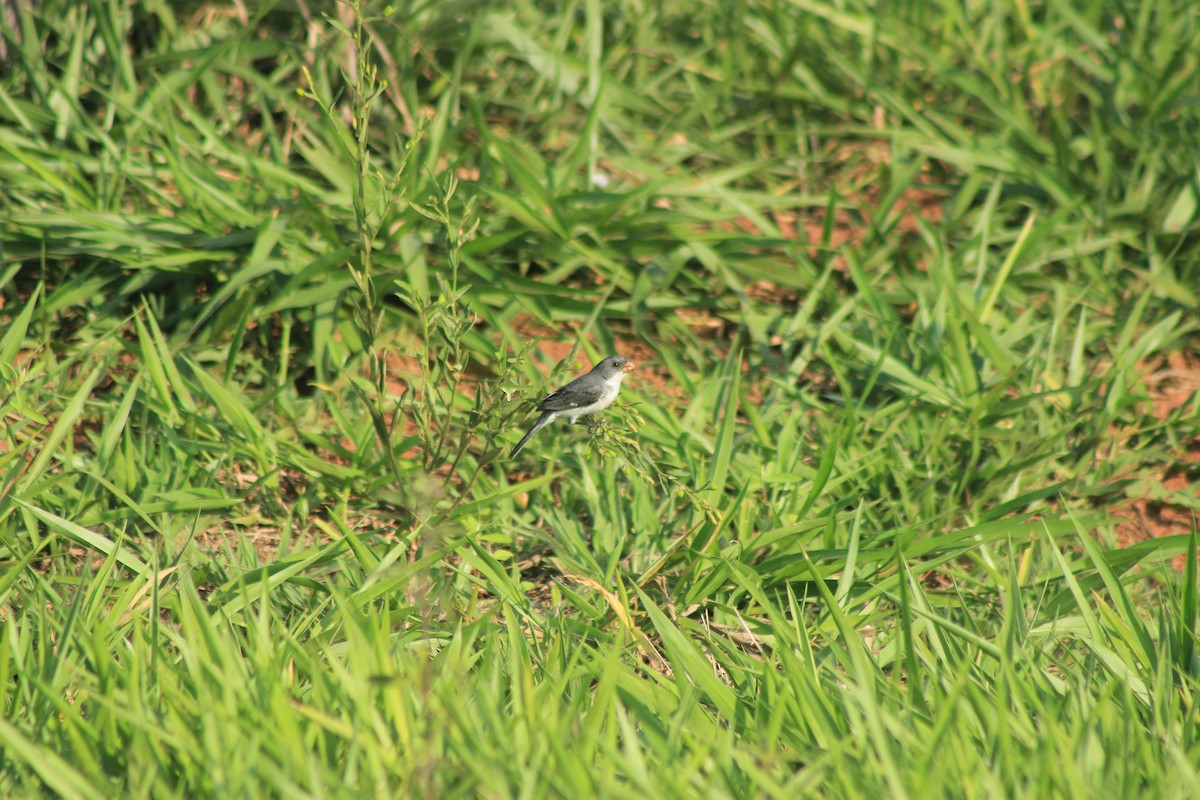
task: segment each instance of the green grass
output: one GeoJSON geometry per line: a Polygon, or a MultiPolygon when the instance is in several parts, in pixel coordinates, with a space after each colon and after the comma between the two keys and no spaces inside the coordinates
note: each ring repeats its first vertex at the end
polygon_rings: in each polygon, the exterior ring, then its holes
{"type": "Polygon", "coordinates": [[[1200,9],[1182,0],[1121,4],[762,2],[397,3],[393,8],[251,3],[248,21],[232,6],[47,1],[15,21],[0,16],[7,61],[0,76],[0,795],[8,797],[1172,797],[1200,795],[1200,656],[1197,651],[1200,375],[1200,9]],[[505,460],[540,394],[612,351],[640,362],[602,428],[550,427],[515,461],[505,460]],[[1132,501],[1168,534],[1128,544],[1132,501]]]}

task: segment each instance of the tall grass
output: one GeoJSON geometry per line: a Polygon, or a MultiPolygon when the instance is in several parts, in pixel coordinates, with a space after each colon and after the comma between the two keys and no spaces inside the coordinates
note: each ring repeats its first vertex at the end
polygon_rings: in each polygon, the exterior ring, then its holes
{"type": "Polygon", "coordinates": [[[1196,444],[1200,440],[1197,78],[1200,13],[1189,4],[840,3],[649,3],[177,6],[49,1],[0,20],[7,56],[0,78],[0,561],[0,795],[69,797],[454,796],[1178,797],[1198,794],[1196,444]],[[533,399],[612,351],[640,363],[598,430],[563,426],[506,461],[533,399]]]}

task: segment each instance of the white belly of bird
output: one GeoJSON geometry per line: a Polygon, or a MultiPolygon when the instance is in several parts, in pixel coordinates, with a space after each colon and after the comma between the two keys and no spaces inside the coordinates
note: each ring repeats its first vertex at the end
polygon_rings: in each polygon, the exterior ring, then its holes
{"type": "Polygon", "coordinates": [[[597,413],[611,406],[618,394],[621,381],[620,379],[612,383],[606,385],[603,393],[597,401],[589,405],[576,408],[562,414],[572,425],[581,417],[597,413]]]}

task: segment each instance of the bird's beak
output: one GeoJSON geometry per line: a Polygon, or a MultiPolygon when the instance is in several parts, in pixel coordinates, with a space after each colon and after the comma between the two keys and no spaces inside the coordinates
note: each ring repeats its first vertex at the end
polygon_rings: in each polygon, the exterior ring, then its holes
{"type": "Polygon", "coordinates": [[[635,368],[635,364],[629,360],[623,368],[623,372],[627,373],[632,372],[635,368]]]}

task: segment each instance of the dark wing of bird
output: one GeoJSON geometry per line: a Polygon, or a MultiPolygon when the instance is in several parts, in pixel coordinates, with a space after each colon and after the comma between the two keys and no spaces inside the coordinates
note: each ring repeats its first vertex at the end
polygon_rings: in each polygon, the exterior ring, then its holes
{"type": "Polygon", "coordinates": [[[537,407],[539,411],[565,411],[594,404],[601,398],[605,387],[602,381],[597,381],[589,374],[573,381],[557,390],[542,400],[537,407]]]}

